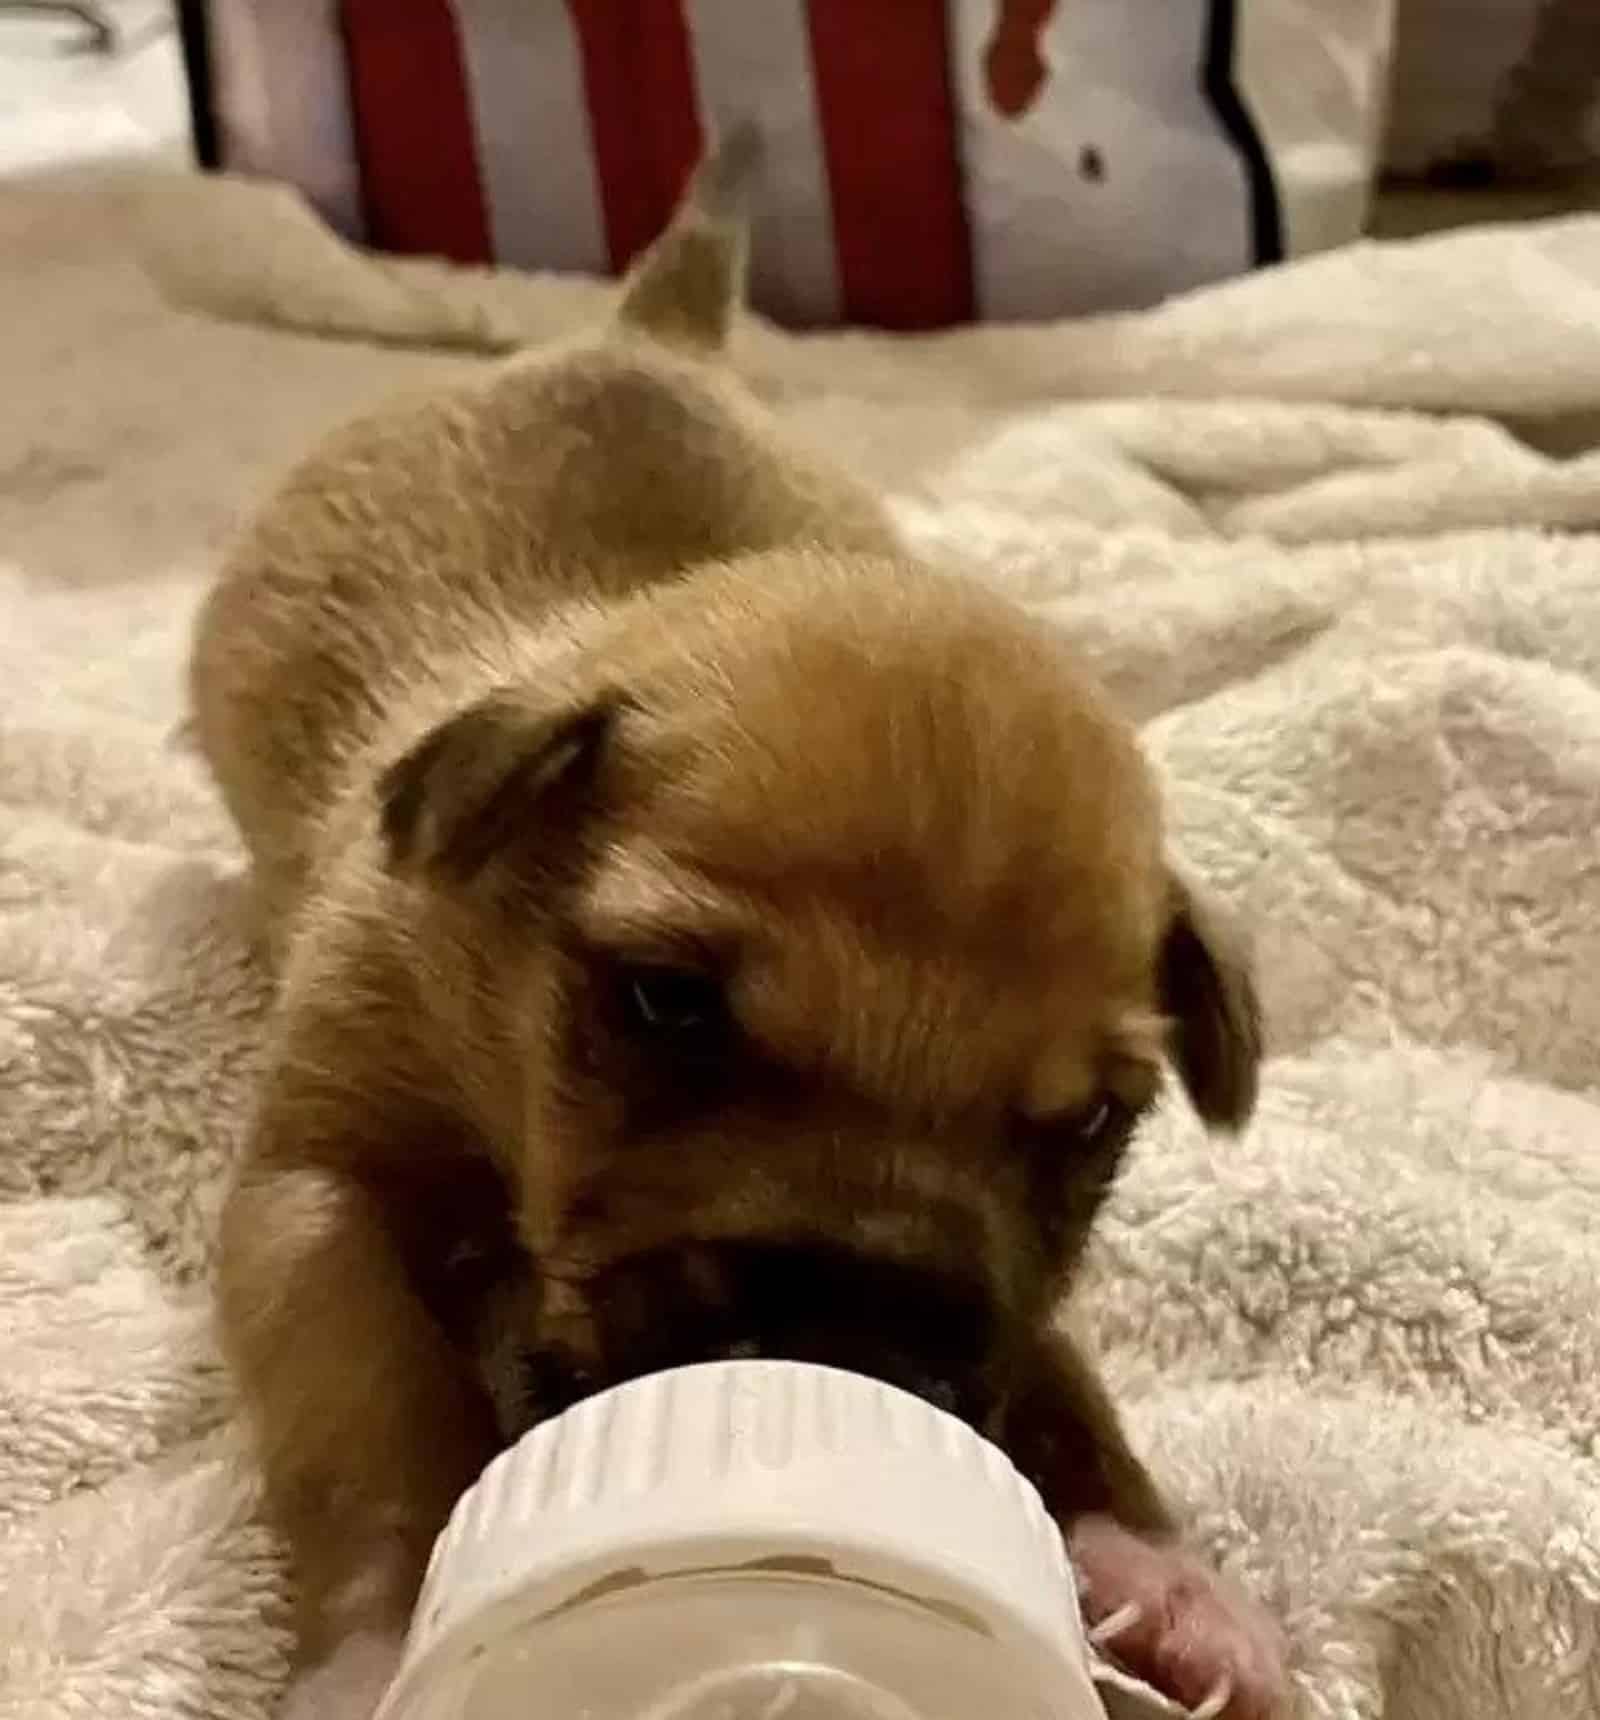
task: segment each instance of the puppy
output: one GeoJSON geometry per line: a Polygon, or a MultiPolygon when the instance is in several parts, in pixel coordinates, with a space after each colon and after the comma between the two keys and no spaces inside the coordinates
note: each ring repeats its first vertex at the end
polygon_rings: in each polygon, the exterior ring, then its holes
{"type": "Polygon", "coordinates": [[[870,492],[787,442],[720,360],[736,305],[751,139],[737,133],[704,168],[674,224],[631,276],[608,328],[335,434],[265,509],[200,616],[191,672],[195,732],[250,851],[263,940],[280,982],[274,1033],[252,1138],[222,1221],[220,1316],[301,1595],[295,1720],[365,1720],[391,1673],[431,1543],[455,1500],[505,1438],[589,1391],[668,1364],[744,1353],[811,1359],[869,1372],[940,1402],[1002,1442],[1039,1486],[1078,1554],[1090,1619],[1132,1618],[1120,1642],[1134,1668],[1186,1701],[1226,1686],[1231,1717],[1265,1715],[1283,1680],[1274,1630],[1176,1546],[1173,1523],[1086,1361],[1052,1325],[1089,1227],[1168,1059],[1206,1121],[1234,1128],[1251,1112],[1259,1049],[1247,969],[1164,859],[1159,799],[1131,732],[1100,701],[1065,642],[996,595],[915,564],[870,492]]]}

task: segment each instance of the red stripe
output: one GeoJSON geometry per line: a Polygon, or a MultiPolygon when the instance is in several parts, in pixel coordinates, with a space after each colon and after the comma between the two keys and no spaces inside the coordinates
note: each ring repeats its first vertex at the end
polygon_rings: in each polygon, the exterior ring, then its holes
{"type": "Polygon", "coordinates": [[[973,305],[972,269],[957,145],[957,117],[950,72],[945,0],[876,0],[869,8],[856,0],[808,0],[816,103],[824,134],[843,311],[848,320],[897,329],[931,328],[971,319],[973,305]]]}
{"type": "Polygon", "coordinates": [[[347,43],[351,99],[369,238],[377,246],[398,251],[439,255],[463,263],[489,261],[492,251],[489,222],[480,179],[465,67],[450,0],[344,0],[343,17],[347,43]]]}
{"type": "Polygon", "coordinates": [[[691,49],[681,0],[568,0],[580,46],[596,169],[612,266],[619,271],[663,229],[703,148],[691,49]]]}

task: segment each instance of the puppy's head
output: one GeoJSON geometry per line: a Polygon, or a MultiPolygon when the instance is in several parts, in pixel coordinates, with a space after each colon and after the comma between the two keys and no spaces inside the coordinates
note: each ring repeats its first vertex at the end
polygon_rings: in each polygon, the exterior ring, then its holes
{"type": "Polygon", "coordinates": [[[543,1276],[542,1309],[529,1345],[543,1401],[678,1361],[752,1353],[832,1362],[902,1383],[981,1422],[1004,1395],[1012,1350],[1060,1292],[1133,1129],[1171,1062],[1207,1122],[1236,1127],[1253,1105],[1257,1041],[1248,974],[1165,864],[1157,796],[1131,733],[1098,702],[1058,640],[1003,601],[925,572],[785,556],[701,577],[637,603],[584,658],[587,689],[512,688],[445,723],[390,771],[382,789],[391,861],[467,918],[494,978],[517,1096],[522,1230],[543,1276]]]}

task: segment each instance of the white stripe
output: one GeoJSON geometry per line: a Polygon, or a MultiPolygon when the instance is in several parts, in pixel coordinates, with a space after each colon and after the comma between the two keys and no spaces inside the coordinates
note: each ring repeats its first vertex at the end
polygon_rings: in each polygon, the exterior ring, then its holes
{"type": "Polygon", "coordinates": [[[804,325],[837,322],[840,312],[840,295],[824,144],[816,104],[805,0],[686,0],[701,111],[710,132],[729,120],[758,115],[765,146],[762,178],[753,209],[750,261],[752,302],[782,321],[804,325]]]}
{"type": "Polygon", "coordinates": [[[496,261],[517,266],[609,274],[610,264],[577,36],[565,0],[452,0],[461,39],[484,193],[496,261]]]}
{"type": "Polygon", "coordinates": [[[337,0],[272,0],[271,4],[254,6],[276,173],[299,187],[337,229],[359,238],[364,228],[360,174],[354,139],[345,48],[337,0]]]}
{"type": "Polygon", "coordinates": [[[999,8],[990,0],[948,0],[978,314],[985,319],[1037,318],[1146,306],[1180,290],[1242,271],[1253,263],[1249,183],[1242,162],[1200,89],[1210,0],[1060,0],[1040,44],[1053,72],[1030,111],[1014,121],[993,110],[984,81],[984,56],[999,8]]]}

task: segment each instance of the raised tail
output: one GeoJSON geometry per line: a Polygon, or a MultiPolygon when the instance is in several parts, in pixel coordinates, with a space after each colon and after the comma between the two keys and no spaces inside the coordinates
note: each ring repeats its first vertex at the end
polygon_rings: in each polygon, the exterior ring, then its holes
{"type": "Polygon", "coordinates": [[[702,160],[667,228],[635,263],[624,281],[616,318],[622,327],[710,356],[724,348],[744,290],[750,188],[763,154],[756,124],[744,120],[730,127],[702,160]]]}

